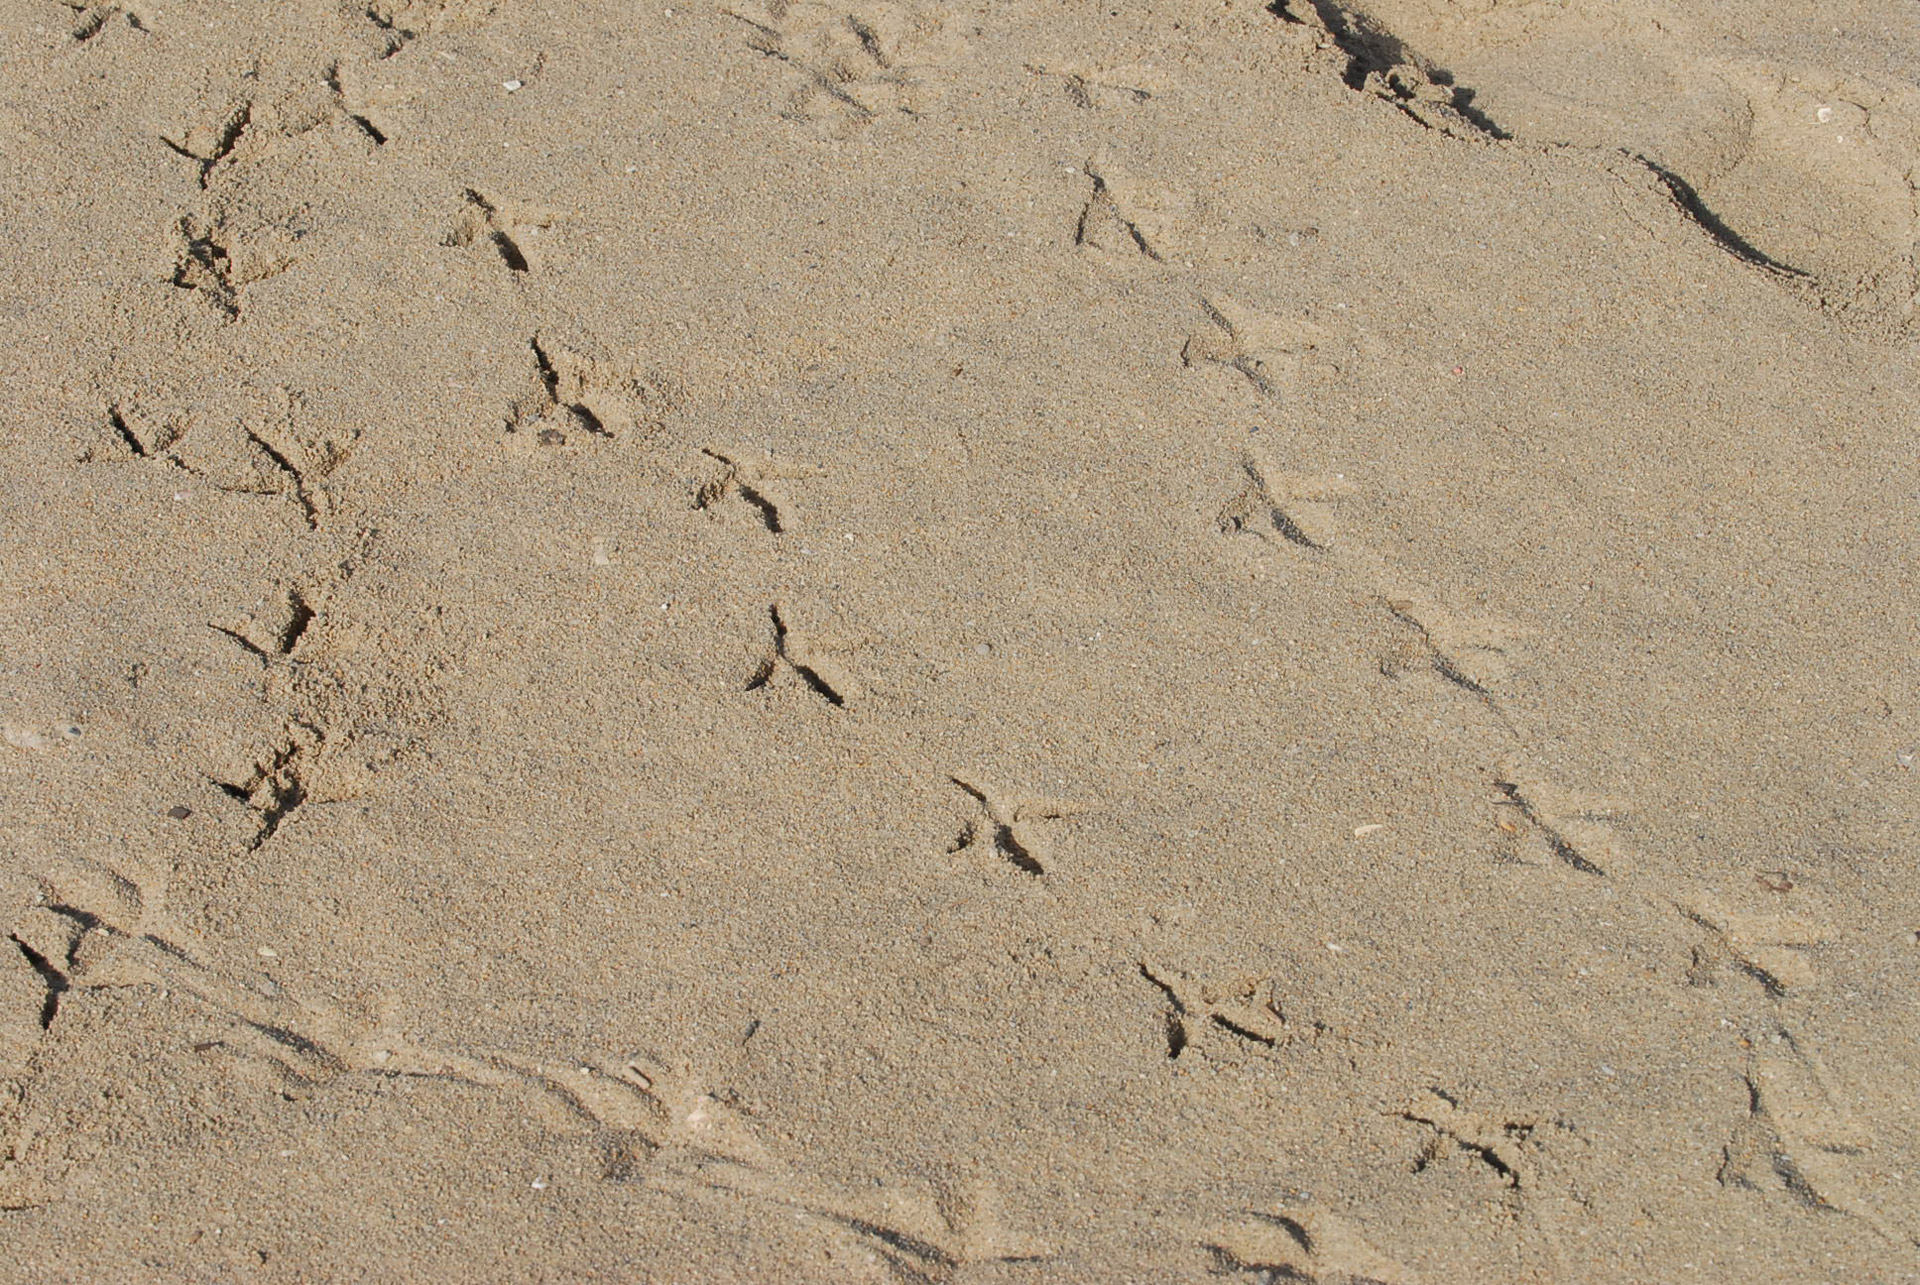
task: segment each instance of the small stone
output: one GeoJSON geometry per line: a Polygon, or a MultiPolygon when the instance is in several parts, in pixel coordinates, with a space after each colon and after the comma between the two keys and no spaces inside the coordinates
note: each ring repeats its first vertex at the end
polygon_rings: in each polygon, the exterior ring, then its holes
{"type": "Polygon", "coordinates": [[[537,436],[538,442],[543,445],[554,446],[564,445],[566,441],[565,435],[561,430],[551,427],[540,430],[537,436]]]}
{"type": "Polygon", "coordinates": [[[502,83],[502,88],[509,93],[515,92],[523,87],[523,82],[518,79],[511,79],[502,83]]]}
{"type": "Polygon", "coordinates": [[[166,811],[166,815],[170,818],[176,820],[185,820],[193,814],[193,810],[187,805],[175,805],[166,811]]]}

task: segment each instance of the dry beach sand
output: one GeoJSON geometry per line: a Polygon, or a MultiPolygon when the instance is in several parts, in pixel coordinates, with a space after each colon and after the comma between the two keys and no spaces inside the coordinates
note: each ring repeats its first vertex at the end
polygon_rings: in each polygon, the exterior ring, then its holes
{"type": "Polygon", "coordinates": [[[1920,21],[1908,5],[1573,0],[794,2],[787,0],[0,0],[0,321],[0,933],[0,1279],[21,1281],[1888,1282],[1920,1280],[1920,823],[1915,322],[1920,21]]]}

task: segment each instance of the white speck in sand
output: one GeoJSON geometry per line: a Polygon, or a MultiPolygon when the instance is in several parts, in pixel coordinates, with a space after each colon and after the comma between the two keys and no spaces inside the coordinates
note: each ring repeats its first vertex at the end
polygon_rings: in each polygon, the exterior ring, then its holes
{"type": "Polygon", "coordinates": [[[56,742],[35,730],[15,724],[5,724],[0,730],[0,736],[8,746],[17,749],[31,751],[42,751],[54,748],[56,742]]]}

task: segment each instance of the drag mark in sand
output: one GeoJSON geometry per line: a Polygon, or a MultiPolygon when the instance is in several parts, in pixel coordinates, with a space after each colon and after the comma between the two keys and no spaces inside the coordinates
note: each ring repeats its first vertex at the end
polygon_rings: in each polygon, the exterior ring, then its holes
{"type": "Polygon", "coordinates": [[[1785,281],[1802,282],[1810,280],[1810,274],[1771,257],[1726,223],[1709,208],[1694,187],[1679,174],[1638,153],[1626,152],[1627,159],[1650,173],[1664,188],[1675,210],[1711,239],[1719,248],[1740,261],[1785,281]]]}
{"type": "MultiPolygon", "coordinates": [[[[1006,1227],[993,1186],[978,1182],[924,1192],[915,1184],[883,1184],[857,1192],[840,1190],[780,1156],[724,1088],[714,1089],[689,1064],[649,1050],[547,1064],[504,1051],[436,1048],[409,1041],[390,1025],[390,1004],[373,1020],[332,1003],[303,1000],[284,987],[241,979],[200,961],[142,909],[139,895],[84,897],[48,884],[43,901],[10,929],[10,938],[48,979],[47,1025],[62,996],[127,987],[184,997],[227,1025],[226,1032],[192,1046],[203,1059],[265,1065],[285,1090],[315,1091],[348,1076],[453,1081],[556,1108],[561,1134],[580,1138],[598,1154],[602,1182],[642,1182],[698,1202],[754,1202],[797,1213],[815,1237],[857,1240],[878,1251],[901,1280],[946,1281],[968,1263],[1038,1260],[1052,1252],[1046,1244],[1006,1227]]],[[[27,1127],[0,1160],[0,1208],[29,1208],[54,1198],[47,1171],[61,1164],[50,1134],[27,1127]]]]}
{"type": "MultiPolygon", "coordinates": [[[[1516,138],[1475,106],[1476,91],[1456,84],[1451,74],[1414,55],[1401,40],[1368,15],[1342,7],[1333,0],[1276,0],[1270,9],[1285,22],[1313,27],[1349,58],[1341,78],[1348,87],[1384,101],[1423,126],[1455,138],[1485,142],[1509,141],[1516,138]]],[[[1658,182],[1672,210],[1730,256],[1788,286],[1805,287],[1813,282],[1813,274],[1769,254],[1718,215],[1686,177],[1640,151],[1622,147],[1617,154],[1658,182]]],[[[1803,289],[1798,292],[1818,307],[1822,303],[1818,295],[1803,289]]]]}

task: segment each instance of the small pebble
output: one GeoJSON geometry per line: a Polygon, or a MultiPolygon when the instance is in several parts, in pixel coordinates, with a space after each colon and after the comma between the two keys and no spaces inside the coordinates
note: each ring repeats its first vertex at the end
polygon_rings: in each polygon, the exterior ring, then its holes
{"type": "Polygon", "coordinates": [[[515,92],[523,87],[523,81],[516,79],[511,79],[502,83],[502,87],[505,91],[510,93],[515,92]]]}
{"type": "Polygon", "coordinates": [[[258,948],[257,952],[260,957],[272,959],[278,957],[278,952],[271,948],[265,946],[258,948]]]}
{"type": "Polygon", "coordinates": [[[182,804],[171,807],[165,815],[176,820],[185,820],[193,814],[193,810],[187,806],[182,804]]]}
{"type": "Polygon", "coordinates": [[[553,446],[564,445],[566,441],[565,434],[560,430],[553,428],[544,428],[538,433],[537,438],[540,444],[553,446]]]}

